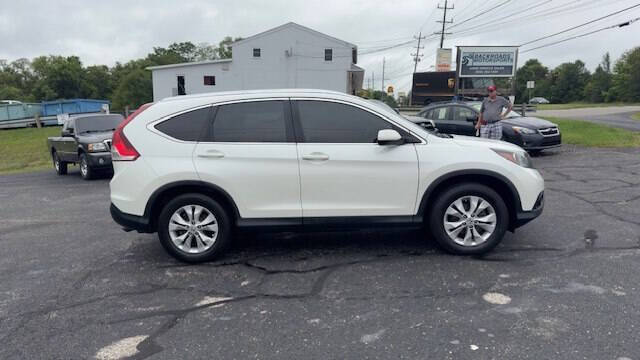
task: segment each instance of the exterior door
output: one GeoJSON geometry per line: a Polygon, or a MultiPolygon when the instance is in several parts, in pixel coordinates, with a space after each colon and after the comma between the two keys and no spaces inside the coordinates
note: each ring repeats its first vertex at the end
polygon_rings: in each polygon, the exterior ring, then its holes
{"type": "Polygon", "coordinates": [[[452,122],[455,129],[455,134],[471,136],[475,136],[475,122],[467,120],[470,118],[477,118],[476,112],[469,108],[464,106],[451,106],[450,109],[452,122]]]}
{"type": "Polygon", "coordinates": [[[292,129],[290,102],[286,99],[275,99],[266,101],[255,101],[231,103],[215,106],[213,119],[204,139],[197,144],[193,158],[198,173],[202,180],[216,185],[228,192],[235,202],[242,218],[300,218],[302,214],[300,199],[300,187],[297,151],[292,129]]]}
{"type": "Polygon", "coordinates": [[[74,133],[67,136],[60,137],[61,143],[60,151],[62,150],[61,158],[65,161],[73,162],[77,161],[77,151],[78,151],[75,138],[75,119],[69,119],[62,128],[68,131],[73,131],[74,133]]]}
{"type": "Polygon", "coordinates": [[[451,120],[450,121],[449,108],[446,106],[441,106],[435,108],[431,110],[431,117],[440,133],[451,133],[455,134],[455,127],[451,120]]]}
{"type": "Polygon", "coordinates": [[[321,217],[404,215],[413,215],[418,184],[418,173],[417,154],[413,143],[399,145],[377,145],[376,140],[378,130],[396,128],[402,131],[387,120],[368,110],[351,104],[321,100],[305,100],[301,99],[294,102],[296,113],[295,121],[300,170],[302,212],[304,218],[321,217]]]}

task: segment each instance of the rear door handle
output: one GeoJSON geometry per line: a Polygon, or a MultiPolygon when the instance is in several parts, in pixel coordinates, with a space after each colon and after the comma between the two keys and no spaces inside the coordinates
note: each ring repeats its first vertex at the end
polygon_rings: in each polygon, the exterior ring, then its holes
{"type": "Polygon", "coordinates": [[[207,150],[207,151],[203,153],[200,153],[196,156],[203,158],[222,158],[226,155],[225,154],[217,150],[207,150]]]}
{"type": "Polygon", "coordinates": [[[312,153],[303,155],[302,157],[304,160],[319,161],[324,161],[329,160],[329,156],[326,154],[318,152],[314,152],[312,153]]]}

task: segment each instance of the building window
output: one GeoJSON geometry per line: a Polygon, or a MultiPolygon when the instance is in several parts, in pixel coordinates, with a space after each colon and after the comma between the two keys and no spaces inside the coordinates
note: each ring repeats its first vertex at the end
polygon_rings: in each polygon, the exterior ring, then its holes
{"type": "Polygon", "coordinates": [[[332,61],[332,49],[325,49],[324,57],[325,61],[332,61]]]}
{"type": "Polygon", "coordinates": [[[261,49],[259,48],[253,48],[253,56],[254,58],[258,58],[261,57],[261,49]]]}
{"type": "Polygon", "coordinates": [[[207,86],[214,86],[216,85],[215,80],[215,76],[204,76],[204,85],[207,86]]]}

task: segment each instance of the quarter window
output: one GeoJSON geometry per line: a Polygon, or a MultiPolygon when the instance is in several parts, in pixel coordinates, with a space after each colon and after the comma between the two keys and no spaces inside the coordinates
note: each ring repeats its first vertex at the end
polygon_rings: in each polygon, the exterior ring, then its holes
{"type": "Polygon", "coordinates": [[[390,123],[375,115],[369,112],[353,106],[344,104],[330,102],[316,101],[297,101],[300,123],[304,139],[308,143],[374,143],[377,137],[378,131],[382,129],[392,129],[393,127],[390,123]]]}
{"type": "Polygon", "coordinates": [[[155,126],[156,129],[176,139],[187,141],[199,141],[206,130],[207,125],[209,121],[210,107],[195,110],[177,115],[155,126]]]}
{"type": "Polygon", "coordinates": [[[208,141],[219,142],[287,142],[287,136],[286,125],[288,110],[287,112],[288,102],[282,101],[262,101],[258,102],[249,102],[223,105],[219,106],[210,132],[208,141]]]}

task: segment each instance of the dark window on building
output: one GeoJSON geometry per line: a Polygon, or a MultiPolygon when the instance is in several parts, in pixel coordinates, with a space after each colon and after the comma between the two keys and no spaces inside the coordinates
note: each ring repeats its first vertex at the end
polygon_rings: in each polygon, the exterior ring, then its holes
{"type": "Polygon", "coordinates": [[[352,62],[353,64],[357,64],[357,48],[352,48],[352,62]]]}
{"type": "Polygon", "coordinates": [[[204,76],[204,85],[207,86],[212,86],[216,85],[215,80],[215,76],[204,76]]]}
{"type": "Polygon", "coordinates": [[[259,48],[253,48],[253,56],[254,58],[258,58],[261,57],[261,49],[259,48]]]}
{"type": "Polygon", "coordinates": [[[392,129],[393,127],[390,123],[375,115],[369,112],[353,106],[338,103],[318,101],[297,101],[300,120],[305,143],[374,143],[377,137],[378,131],[382,129],[392,129]]]}
{"type": "Polygon", "coordinates": [[[325,49],[324,58],[325,61],[332,61],[332,49],[325,49]]]}
{"type": "Polygon", "coordinates": [[[186,95],[185,86],[185,81],[184,76],[177,76],[177,87],[178,95],[186,95]]]}
{"type": "Polygon", "coordinates": [[[207,107],[177,115],[155,126],[156,129],[176,139],[187,141],[199,141],[206,130],[207,125],[209,121],[211,108],[207,107]]]}
{"type": "Polygon", "coordinates": [[[214,119],[211,133],[208,138],[208,141],[219,142],[287,142],[286,120],[287,116],[286,106],[288,106],[288,102],[282,101],[260,101],[258,102],[249,102],[224,105],[219,106],[214,119]]]}

